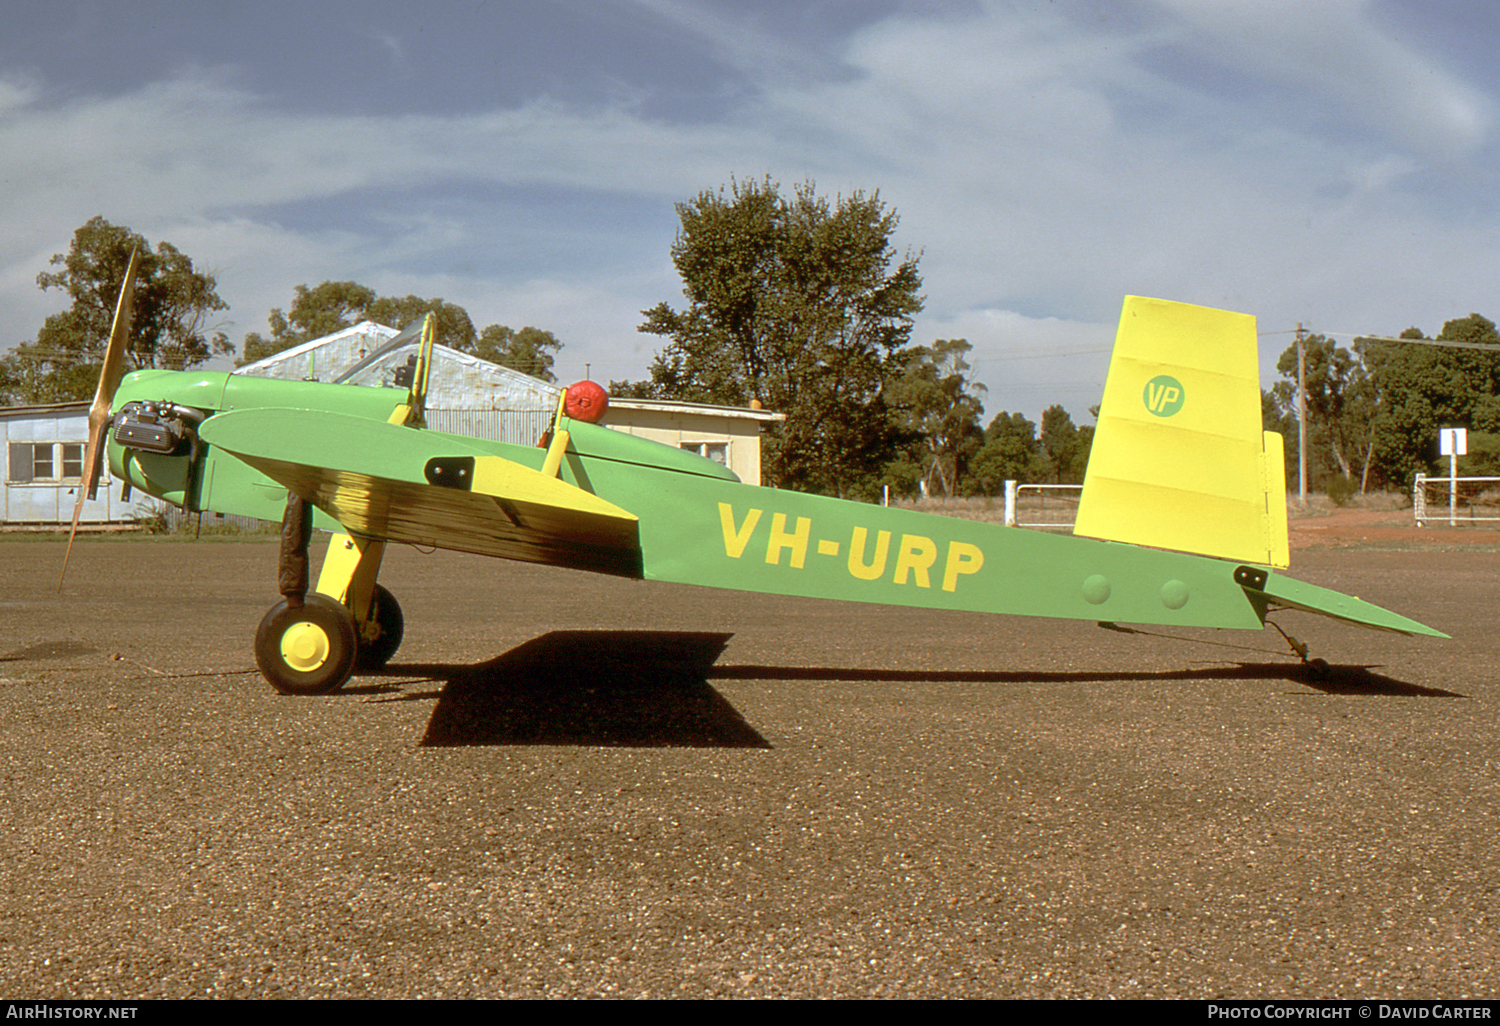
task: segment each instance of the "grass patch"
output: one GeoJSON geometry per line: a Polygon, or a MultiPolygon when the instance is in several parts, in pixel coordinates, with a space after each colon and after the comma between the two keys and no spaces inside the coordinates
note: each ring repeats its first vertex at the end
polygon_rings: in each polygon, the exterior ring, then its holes
{"type": "MultiPolygon", "coordinates": [[[[239,525],[211,525],[206,519],[200,534],[192,522],[186,521],[175,527],[155,530],[140,526],[131,526],[118,530],[80,530],[75,544],[86,545],[108,542],[153,543],[192,541],[241,542],[261,543],[279,541],[280,525],[268,523],[261,528],[249,528],[239,525]]],[[[7,529],[0,532],[0,544],[18,542],[67,543],[68,527],[41,527],[34,529],[7,529]]],[[[315,539],[329,537],[328,532],[316,532],[315,539]]]]}

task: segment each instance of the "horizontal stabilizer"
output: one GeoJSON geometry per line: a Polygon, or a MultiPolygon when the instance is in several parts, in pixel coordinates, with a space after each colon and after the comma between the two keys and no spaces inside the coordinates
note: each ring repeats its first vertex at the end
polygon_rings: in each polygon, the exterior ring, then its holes
{"type": "Polygon", "coordinates": [[[1266,580],[1257,588],[1247,585],[1246,592],[1258,603],[1265,603],[1269,609],[1288,608],[1323,615],[1353,625],[1404,634],[1446,638],[1450,636],[1423,624],[1360,599],[1291,578],[1273,574],[1266,574],[1266,580]]]}

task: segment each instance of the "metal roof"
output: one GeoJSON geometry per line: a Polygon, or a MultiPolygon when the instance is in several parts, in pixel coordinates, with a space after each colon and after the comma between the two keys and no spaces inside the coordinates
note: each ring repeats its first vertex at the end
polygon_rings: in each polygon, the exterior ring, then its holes
{"type": "Polygon", "coordinates": [[[76,401],[65,403],[28,405],[24,406],[0,407],[0,417],[18,417],[54,415],[86,415],[91,405],[91,401],[76,401]]]}

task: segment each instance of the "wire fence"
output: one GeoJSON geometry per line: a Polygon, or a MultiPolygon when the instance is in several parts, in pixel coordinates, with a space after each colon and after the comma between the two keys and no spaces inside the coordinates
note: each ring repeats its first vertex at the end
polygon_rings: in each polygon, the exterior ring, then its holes
{"type": "Polygon", "coordinates": [[[1415,525],[1419,527],[1445,523],[1450,526],[1482,522],[1500,521],[1500,477],[1430,477],[1424,474],[1416,474],[1413,486],[1413,508],[1415,525]]]}
{"type": "Polygon", "coordinates": [[[1005,510],[1004,521],[1005,525],[1052,530],[1071,530],[1076,519],[1082,484],[1033,484],[1007,480],[1005,484],[1005,510]]]}

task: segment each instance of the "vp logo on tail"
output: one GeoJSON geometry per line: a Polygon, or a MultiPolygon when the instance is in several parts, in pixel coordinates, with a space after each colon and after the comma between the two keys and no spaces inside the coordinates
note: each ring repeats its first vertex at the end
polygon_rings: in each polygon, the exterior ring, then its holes
{"type": "Polygon", "coordinates": [[[1160,417],[1171,417],[1182,409],[1185,397],[1181,383],[1173,377],[1166,375],[1159,375],[1148,382],[1143,394],[1143,399],[1148,410],[1154,415],[1160,417]]]}

